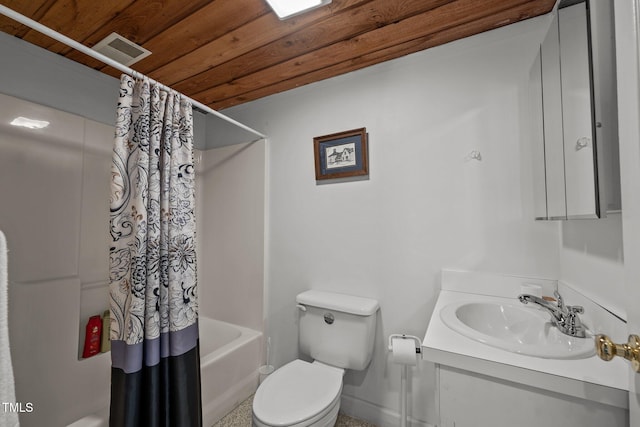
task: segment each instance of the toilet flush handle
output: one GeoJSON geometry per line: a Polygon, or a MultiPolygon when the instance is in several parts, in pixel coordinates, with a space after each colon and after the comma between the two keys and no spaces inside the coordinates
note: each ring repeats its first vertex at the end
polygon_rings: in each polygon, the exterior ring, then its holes
{"type": "Polygon", "coordinates": [[[301,311],[306,312],[307,310],[306,306],[301,304],[297,304],[296,307],[301,310],[301,311]]]}

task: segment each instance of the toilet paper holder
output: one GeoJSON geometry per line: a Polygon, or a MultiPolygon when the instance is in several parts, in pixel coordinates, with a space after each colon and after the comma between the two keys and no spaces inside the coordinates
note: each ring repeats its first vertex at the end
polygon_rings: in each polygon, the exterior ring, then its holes
{"type": "Polygon", "coordinates": [[[393,351],[393,349],[392,342],[394,338],[407,339],[413,340],[415,345],[415,350],[416,354],[420,354],[420,355],[422,359],[422,350],[421,352],[422,343],[420,339],[418,337],[410,335],[400,334],[392,334],[389,336],[388,345],[388,351],[393,351]]]}
{"type": "MultiPolygon", "coordinates": [[[[408,398],[407,400],[408,388],[407,383],[408,379],[409,363],[402,363],[401,369],[400,390],[400,407],[401,411],[400,422],[400,427],[407,427],[408,423],[408,398]]],[[[423,354],[421,350],[422,345],[421,341],[418,337],[404,334],[392,334],[389,336],[388,347],[388,351],[393,352],[393,339],[412,340],[414,344],[416,354],[419,354],[421,359],[423,354]]]]}

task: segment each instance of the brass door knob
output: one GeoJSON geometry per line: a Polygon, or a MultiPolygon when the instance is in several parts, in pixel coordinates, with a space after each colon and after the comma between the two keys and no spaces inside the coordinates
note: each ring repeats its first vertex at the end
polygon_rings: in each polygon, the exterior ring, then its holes
{"type": "Polygon", "coordinates": [[[626,344],[614,344],[609,337],[600,333],[595,339],[596,353],[602,359],[606,361],[610,361],[616,356],[622,357],[630,361],[635,372],[640,372],[640,338],[636,335],[630,335],[626,344]]]}

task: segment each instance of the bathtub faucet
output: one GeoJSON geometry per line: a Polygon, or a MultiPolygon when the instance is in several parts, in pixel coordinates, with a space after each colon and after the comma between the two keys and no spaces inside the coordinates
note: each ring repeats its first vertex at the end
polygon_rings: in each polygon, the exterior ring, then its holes
{"type": "Polygon", "coordinates": [[[586,337],[586,330],[578,315],[584,313],[583,307],[579,306],[570,306],[564,305],[563,299],[558,291],[554,291],[554,296],[557,301],[557,305],[551,302],[533,295],[525,294],[521,294],[518,298],[521,303],[526,304],[531,303],[540,306],[549,312],[551,316],[551,323],[559,329],[563,333],[572,336],[582,338],[586,337]]]}

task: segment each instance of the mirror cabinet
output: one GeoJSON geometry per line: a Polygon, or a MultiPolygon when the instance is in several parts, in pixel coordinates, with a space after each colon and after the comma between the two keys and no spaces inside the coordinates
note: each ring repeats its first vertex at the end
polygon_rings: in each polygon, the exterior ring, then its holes
{"type": "Polygon", "coordinates": [[[620,210],[620,197],[615,74],[615,51],[612,0],[574,1],[561,1],[530,72],[531,132],[535,204],[535,218],[539,220],[579,219],[602,218],[608,212],[620,210]]]}

